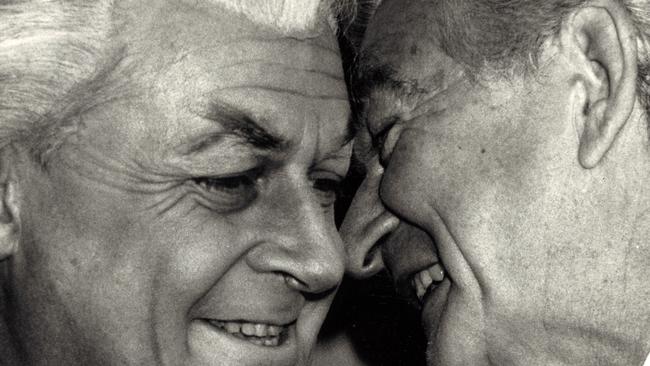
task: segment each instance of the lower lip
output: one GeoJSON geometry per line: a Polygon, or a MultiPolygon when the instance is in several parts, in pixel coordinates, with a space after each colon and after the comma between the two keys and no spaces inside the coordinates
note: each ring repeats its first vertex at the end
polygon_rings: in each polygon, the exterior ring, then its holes
{"type": "Polygon", "coordinates": [[[211,324],[205,319],[196,319],[190,324],[189,337],[189,343],[191,352],[207,364],[222,365],[257,365],[264,364],[282,366],[292,366],[297,363],[298,357],[295,323],[286,328],[282,340],[278,346],[265,346],[256,344],[231,334],[211,324]]]}

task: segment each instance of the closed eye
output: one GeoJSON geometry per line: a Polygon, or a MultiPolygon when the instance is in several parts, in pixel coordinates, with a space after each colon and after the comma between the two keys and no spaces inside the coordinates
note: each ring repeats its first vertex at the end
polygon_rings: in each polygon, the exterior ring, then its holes
{"type": "Polygon", "coordinates": [[[218,210],[230,211],[240,209],[246,207],[256,199],[259,192],[258,181],[261,174],[259,169],[252,170],[232,175],[220,177],[197,177],[192,179],[194,186],[198,188],[203,196],[218,210]]]}
{"type": "Polygon", "coordinates": [[[317,176],[311,179],[313,181],[312,185],[322,207],[331,207],[335,202],[340,193],[341,189],[341,182],[342,178],[335,176],[331,174],[319,173],[317,176]],[[318,175],[325,175],[320,178],[318,175]]]}

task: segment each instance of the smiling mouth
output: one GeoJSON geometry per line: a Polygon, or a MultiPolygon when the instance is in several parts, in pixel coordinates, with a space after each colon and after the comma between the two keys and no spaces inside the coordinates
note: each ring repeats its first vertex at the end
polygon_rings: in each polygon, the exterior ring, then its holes
{"type": "Polygon", "coordinates": [[[259,346],[268,347],[278,347],[285,343],[288,337],[289,329],[291,324],[281,326],[262,323],[257,323],[242,321],[227,321],[211,319],[206,319],[207,322],[220,331],[227,334],[254,344],[259,346]]]}
{"type": "Polygon", "coordinates": [[[415,274],[411,279],[410,283],[419,303],[422,305],[425,299],[425,297],[439,286],[445,278],[446,274],[444,269],[440,263],[435,263],[415,274]]]}

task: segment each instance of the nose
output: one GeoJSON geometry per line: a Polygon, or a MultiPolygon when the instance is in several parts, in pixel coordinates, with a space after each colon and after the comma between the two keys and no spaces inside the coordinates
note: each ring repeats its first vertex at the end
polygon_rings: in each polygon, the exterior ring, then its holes
{"type": "Polygon", "coordinates": [[[308,294],[322,294],[331,292],[340,284],[344,271],[344,254],[343,245],[334,225],[333,218],[328,217],[315,196],[309,183],[296,182],[287,184],[270,195],[260,229],[263,233],[260,243],[247,253],[246,260],[249,266],[259,272],[270,272],[282,274],[288,287],[296,291],[308,294]]]}
{"type": "Polygon", "coordinates": [[[340,232],[345,245],[347,257],[346,268],[348,274],[355,278],[369,278],[384,268],[380,247],[383,238],[392,232],[399,224],[399,219],[389,212],[382,204],[378,194],[379,185],[381,181],[383,170],[378,160],[374,159],[369,165],[366,177],[358,189],[342,224],[340,232]]]}

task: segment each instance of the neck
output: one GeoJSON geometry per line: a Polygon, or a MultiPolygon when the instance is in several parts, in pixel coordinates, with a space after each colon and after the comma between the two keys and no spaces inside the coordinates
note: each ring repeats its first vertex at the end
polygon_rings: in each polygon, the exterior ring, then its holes
{"type": "Polygon", "coordinates": [[[648,285],[650,274],[650,142],[648,134],[648,116],[638,105],[637,108],[618,138],[619,142],[612,152],[615,156],[609,170],[611,179],[610,204],[602,203],[613,212],[619,213],[621,220],[607,229],[614,235],[603,239],[614,245],[623,247],[624,258],[619,269],[621,281],[615,285],[619,298],[611,303],[619,305],[609,311],[619,311],[620,325],[616,330],[623,340],[630,342],[627,349],[641,359],[632,366],[641,365],[650,351],[650,292],[648,285]],[[620,197],[617,203],[614,197],[620,197]]]}

